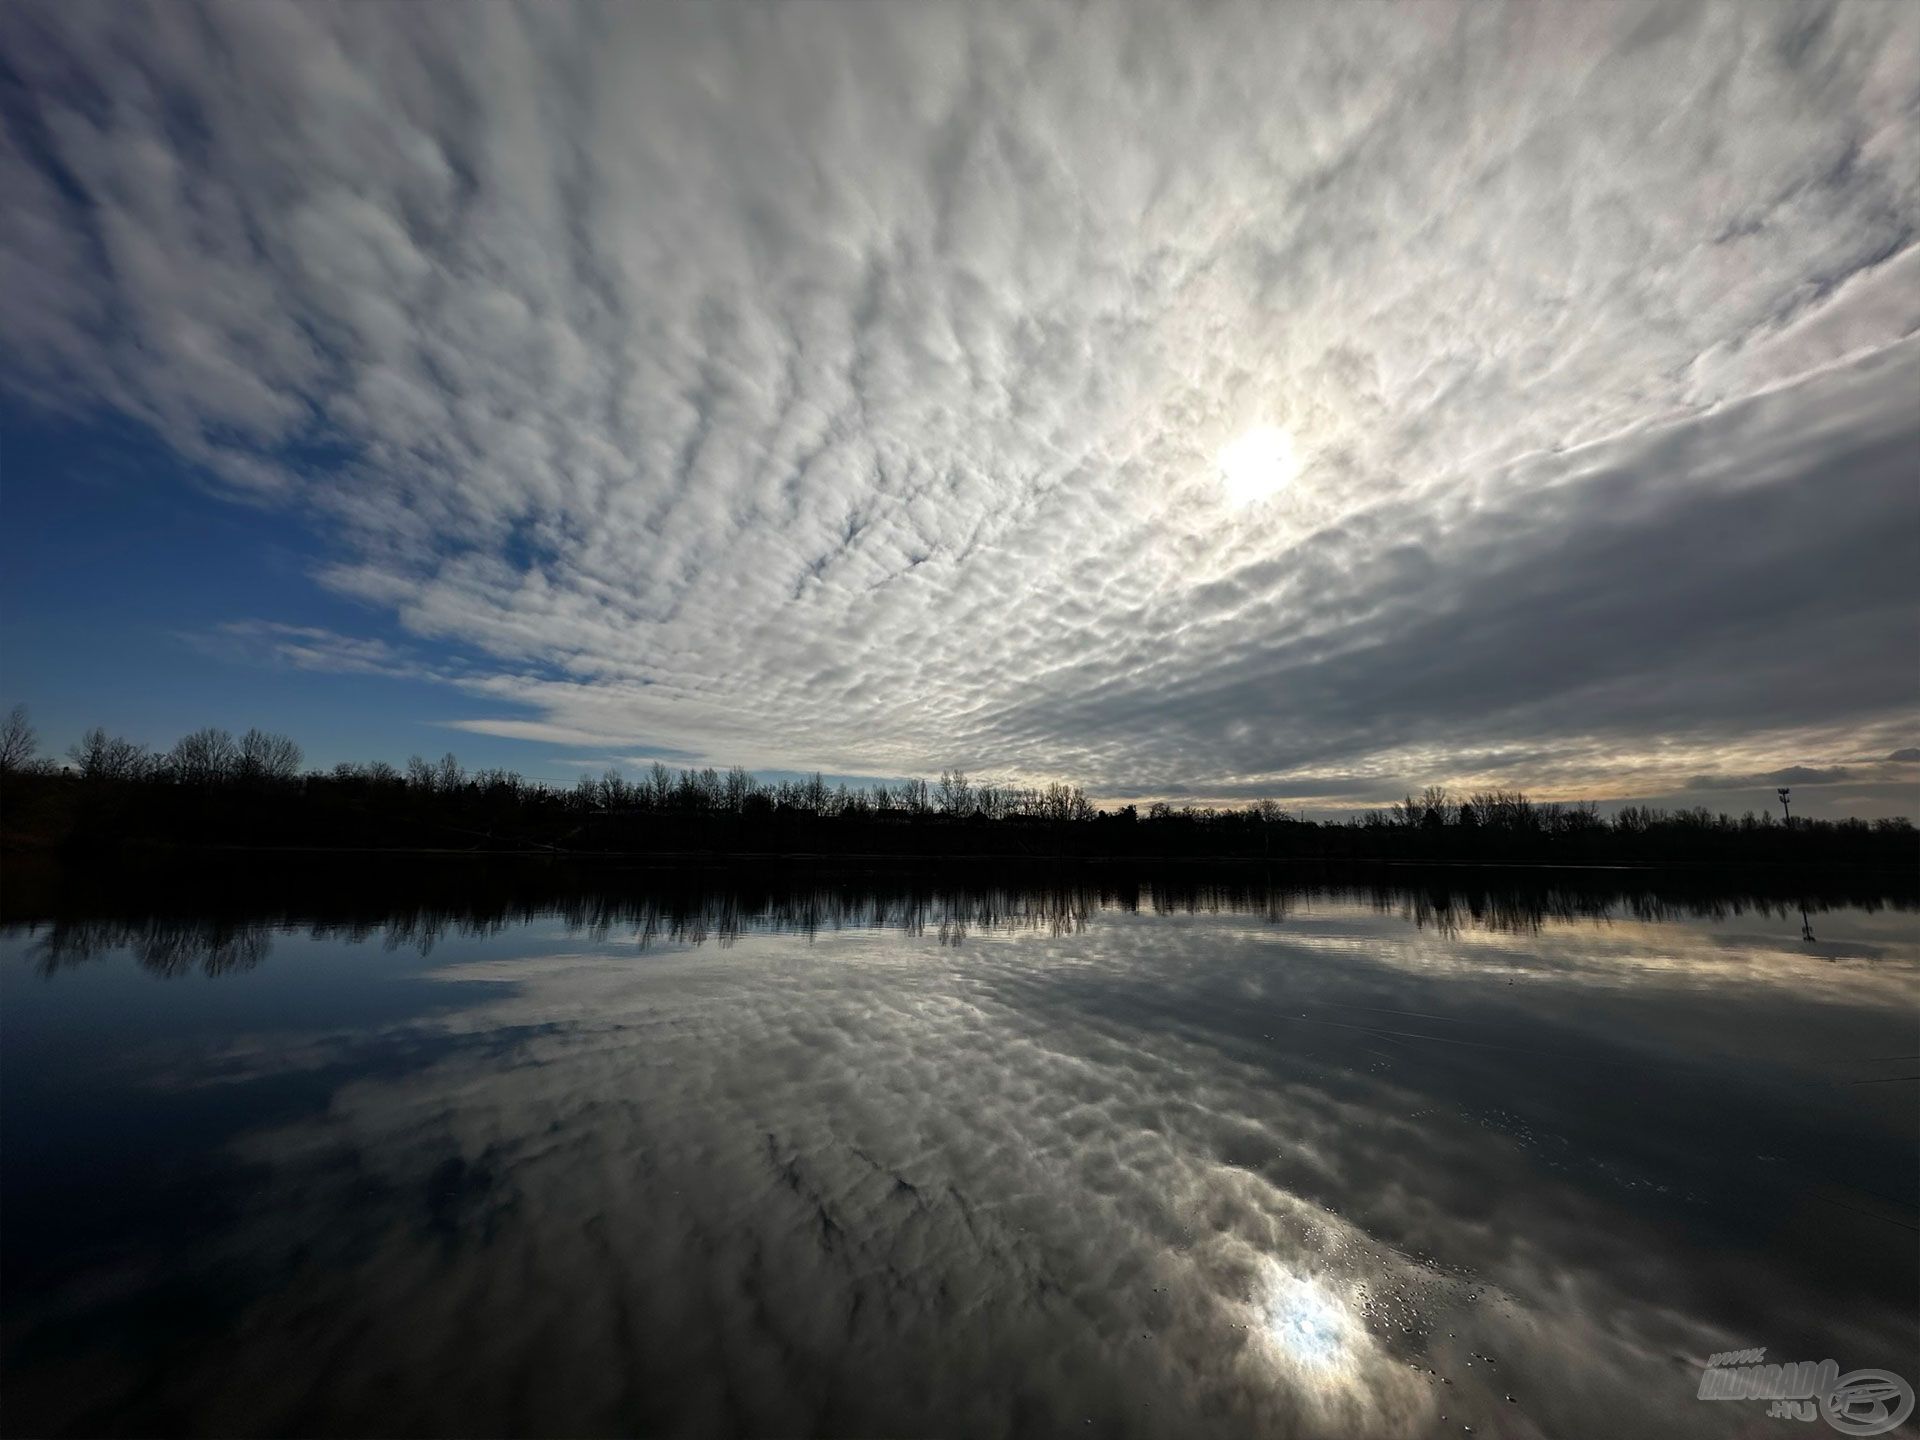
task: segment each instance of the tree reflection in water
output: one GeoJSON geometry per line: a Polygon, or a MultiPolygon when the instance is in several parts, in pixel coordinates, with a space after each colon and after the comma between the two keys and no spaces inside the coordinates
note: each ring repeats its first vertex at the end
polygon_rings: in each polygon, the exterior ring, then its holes
{"type": "Polygon", "coordinates": [[[16,878],[0,911],[0,925],[31,931],[33,962],[46,974],[120,950],[159,976],[220,975],[250,970],[268,959],[277,933],[359,944],[370,939],[427,956],[443,938],[493,936],[537,919],[552,919],[595,943],[628,938],[638,949],[731,944],[744,935],[890,931],[959,946],[972,934],[1025,930],[1059,936],[1077,933],[1103,911],[1162,915],[1239,914],[1281,924],[1301,905],[1356,901],[1447,937],[1470,931],[1525,934],[1556,924],[1755,918],[1775,925],[1793,921],[1810,942],[1811,915],[1838,906],[1913,908],[1911,878],[1765,876],[1603,871],[1554,874],[1501,869],[1289,871],[1233,866],[1150,869],[1096,866],[1011,874],[984,866],[947,876],[761,870],[623,870],[475,862],[239,868],[219,877],[92,871],[16,878]]]}

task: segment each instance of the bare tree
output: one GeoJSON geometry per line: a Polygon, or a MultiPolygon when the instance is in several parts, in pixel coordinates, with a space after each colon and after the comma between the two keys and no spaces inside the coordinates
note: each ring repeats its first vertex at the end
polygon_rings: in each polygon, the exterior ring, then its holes
{"type": "Polygon", "coordinates": [[[745,809],[748,798],[756,788],[754,777],[743,767],[736,765],[729,769],[724,780],[723,804],[725,809],[736,814],[745,809]]]}
{"type": "Polygon", "coordinates": [[[239,744],[238,774],[252,782],[269,784],[289,782],[297,776],[302,758],[301,748],[289,737],[252,728],[243,736],[239,744]]]}
{"type": "Polygon", "coordinates": [[[38,736],[29,722],[27,706],[17,703],[8,714],[4,724],[0,724],[0,775],[10,774],[25,768],[33,761],[38,745],[38,736]]]}
{"type": "Polygon", "coordinates": [[[147,750],[135,742],[119,737],[111,737],[100,727],[94,727],[85,733],[67,752],[84,779],[119,781],[140,778],[148,768],[149,760],[147,750]]]}
{"type": "Polygon", "coordinates": [[[526,783],[518,773],[498,766],[483,769],[475,773],[474,782],[496,800],[505,799],[517,801],[521,795],[526,783]]]}
{"type": "Polygon", "coordinates": [[[804,784],[801,804],[803,808],[816,814],[828,814],[830,793],[822,774],[816,770],[804,784]]]}
{"type": "Polygon", "coordinates": [[[674,774],[662,763],[656,760],[650,767],[645,783],[648,794],[648,802],[654,809],[664,812],[672,808],[677,790],[674,774]]]}
{"type": "Polygon", "coordinates": [[[711,813],[722,808],[725,798],[725,788],[723,780],[716,770],[711,767],[706,767],[697,773],[685,771],[685,777],[690,787],[695,808],[703,813],[711,813]]]}
{"type": "Polygon", "coordinates": [[[1475,810],[1480,827],[1519,831],[1534,829],[1536,818],[1532,802],[1523,792],[1496,790],[1476,793],[1469,802],[1475,810]]]}
{"type": "MultiPolygon", "coordinates": [[[[621,810],[633,806],[636,799],[636,789],[615,767],[609,767],[604,773],[598,784],[597,794],[590,798],[610,810],[621,810]]],[[[583,786],[591,783],[588,777],[582,776],[583,786]]]]}
{"type": "Polygon", "coordinates": [[[238,772],[240,753],[230,733],[223,729],[207,727],[179,739],[167,756],[167,768],[178,783],[197,786],[211,786],[232,778],[238,772]]]}
{"type": "Polygon", "coordinates": [[[965,772],[960,770],[942,770],[935,792],[938,808],[949,817],[962,817],[970,813],[973,808],[973,788],[965,772]]]}
{"type": "Polygon", "coordinates": [[[1597,803],[1588,799],[1569,803],[1562,810],[1562,827],[1569,833],[1591,833],[1603,828],[1597,803]]]}

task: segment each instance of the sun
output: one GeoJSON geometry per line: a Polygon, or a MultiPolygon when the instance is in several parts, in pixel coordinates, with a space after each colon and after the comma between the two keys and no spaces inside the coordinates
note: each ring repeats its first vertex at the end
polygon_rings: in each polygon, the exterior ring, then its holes
{"type": "Polygon", "coordinates": [[[1248,506],[1272,497],[1294,479],[1300,467],[1292,437],[1285,429],[1270,425],[1259,425],[1247,430],[1220,451],[1217,461],[1227,499],[1237,506],[1248,506]]]}

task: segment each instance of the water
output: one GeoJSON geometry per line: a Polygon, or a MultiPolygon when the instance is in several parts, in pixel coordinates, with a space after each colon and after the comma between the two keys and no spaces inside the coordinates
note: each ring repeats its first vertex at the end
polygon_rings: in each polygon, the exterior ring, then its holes
{"type": "Polygon", "coordinates": [[[1765,1345],[1768,1358],[1916,1374],[1916,917],[1909,904],[1684,887],[1613,878],[1277,884],[1262,876],[949,881],[448,875],[385,866],[352,882],[282,875],[203,888],[64,879],[12,900],[1,939],[0,1416],[8,1433],[1461,1435],[1604,1436],[1773,1433],[1766,1402],[1695,1399],[1709,1353],[1765,1345]]]}

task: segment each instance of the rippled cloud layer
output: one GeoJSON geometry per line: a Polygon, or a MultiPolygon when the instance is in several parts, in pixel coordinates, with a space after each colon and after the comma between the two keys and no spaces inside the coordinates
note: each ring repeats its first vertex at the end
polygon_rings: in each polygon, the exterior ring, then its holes
{"type": "Polygon", "coordinates": [[[1680,792],[1696,780],[1872,764],[1860,794],[1913,781],[1882,759],[1915,739],[1909,602],[1920,312],[1920,20],[1909,6],[1453,8],[317,7],[10,5],[0,17],[9,78],[0,106],[0,319],[7,381],[49,405],[142,421],[236,496],[296,510],[334,546],[320,582],[397,614],[421,651],[236,616],[239,636],[292,635],[302,666],[423,675],[499,703],[474,729],[607,753],[887,774],[940,767],[1077,777],[1101,794],[1374,796],[1407,780],[1497,778],[1623,795],[1680,792]],[[1271,496],[1221,484],[1220,451],[1260,425],[1289,434],[1299,474],[1271,496]]]}

